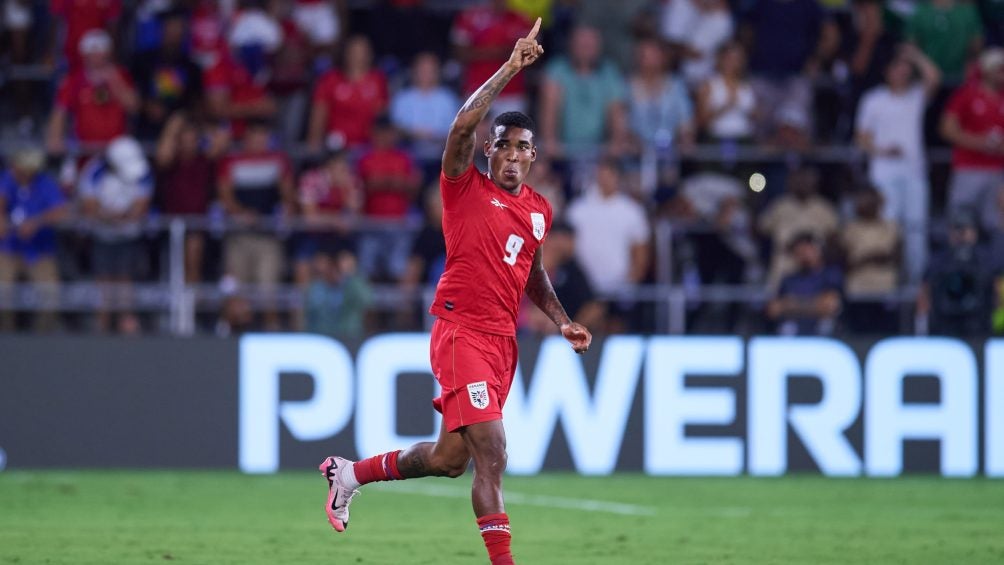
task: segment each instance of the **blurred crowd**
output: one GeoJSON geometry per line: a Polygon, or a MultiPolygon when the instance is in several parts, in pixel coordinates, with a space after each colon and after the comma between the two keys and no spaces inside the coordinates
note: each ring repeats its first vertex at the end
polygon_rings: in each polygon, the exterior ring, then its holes
{"type": "MultiPolygon", "coordinates": [[[[418,328],[423,324],[422,291],[437,282],[444,260],[438,178],[443,143],[461,101],[494,72],[539,15],[546,59],[515,78],[499,97],[492,111],[522,110],[536,118],[538,154],[528,182],[552,201],[556,220],[544,262],[570,315],[599,332],[653,331],[656,308],[635,290],[649,283],[678,283],[690,294],[686,327],[705,332],[774,331],[786,334],[933,332],[968,336],[1004,330],[1004,84],[1004,2],[952,0],[491,0],[487,1],[347,0],[3,0],[1,140],[4,150],[0,192],[0,330],[155,331],[158,325],[130,311],[134,283],[168,280],[164,219],[184,217],[184,283],[217,285],[225,299],[205,328],[224,335],[253,330],[304,330],[350,337],[377,330],[418,328]],[[53,311],[61,282],[96,281],[104,291],[94,316],[57,316],[53,311]],[[13,312],[10,282],[33,282],[41,306],[30,316],[13,312]],[[375,313],[370,308],[377,288],[397,289],[400,307],[375,313]],[[268,298],[281,285],[298,289],[298,307],[282,310],[268,298]],[[703,291],[715,287],[743,289],[739,297],[704,301],[703,291]],[[903,296],[910,300],[910,321],[904,325],[903,296]],[[928,161],[939,150],[950,159],[928,161]]],[[[526,307],[519,324],[529,334],[555,331],[532,307],[526,307]]]]}

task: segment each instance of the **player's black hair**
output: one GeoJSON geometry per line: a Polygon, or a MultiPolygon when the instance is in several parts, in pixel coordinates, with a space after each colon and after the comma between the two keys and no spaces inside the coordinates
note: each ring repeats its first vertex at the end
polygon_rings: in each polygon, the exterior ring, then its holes
{"type": "Polygon", "coordinates": [[[502,126],[507,129],[513,127],[529,130],[535,137],[536,133],[536,125],[532,118],[520,112],[505,112],[500,114],[493,120],[491,128],[491,134],[494,139],[498,126],[502,126]]]}

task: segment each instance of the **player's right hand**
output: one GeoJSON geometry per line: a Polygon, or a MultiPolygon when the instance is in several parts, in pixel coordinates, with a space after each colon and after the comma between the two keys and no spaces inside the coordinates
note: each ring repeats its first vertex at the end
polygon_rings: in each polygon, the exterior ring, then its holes
{"type": "Polygon", "coordinates": [[[543,54],[544,50],[536,40],[541,24],[541,18],[538,17],[533,27],[530,31],[527,36],[518,40],[509,59],[507,64],[518,70],[522,69],[532,64],[543,54]]]}

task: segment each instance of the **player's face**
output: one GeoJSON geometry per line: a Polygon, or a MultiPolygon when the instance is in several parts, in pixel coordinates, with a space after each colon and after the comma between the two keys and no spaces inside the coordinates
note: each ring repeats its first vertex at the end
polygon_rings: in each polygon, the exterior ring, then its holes
{"type": "Polygon", "coordinates": [[[485,144],[485,154],[489,159],[491,178],[500,187],[511,192],[516,191],[523,183],[530,169],[531,163],[536,159],[536,148],[533,143],[533,134],[530,130],[514,127],[497,126],[485,144]]]}

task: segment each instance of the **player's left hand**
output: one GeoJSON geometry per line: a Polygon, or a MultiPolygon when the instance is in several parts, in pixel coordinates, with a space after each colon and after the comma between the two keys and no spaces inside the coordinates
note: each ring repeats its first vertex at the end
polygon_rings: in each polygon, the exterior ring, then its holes
{"type": "Polygon", "coordinates": [[[560,326],[560,330],[563,336],[572,346],[573,350],[577,353],[583,353],[587,351],[591,343],[592,336],[588,329],[584,326],[575,322],[571,322],[560,326]]]}

